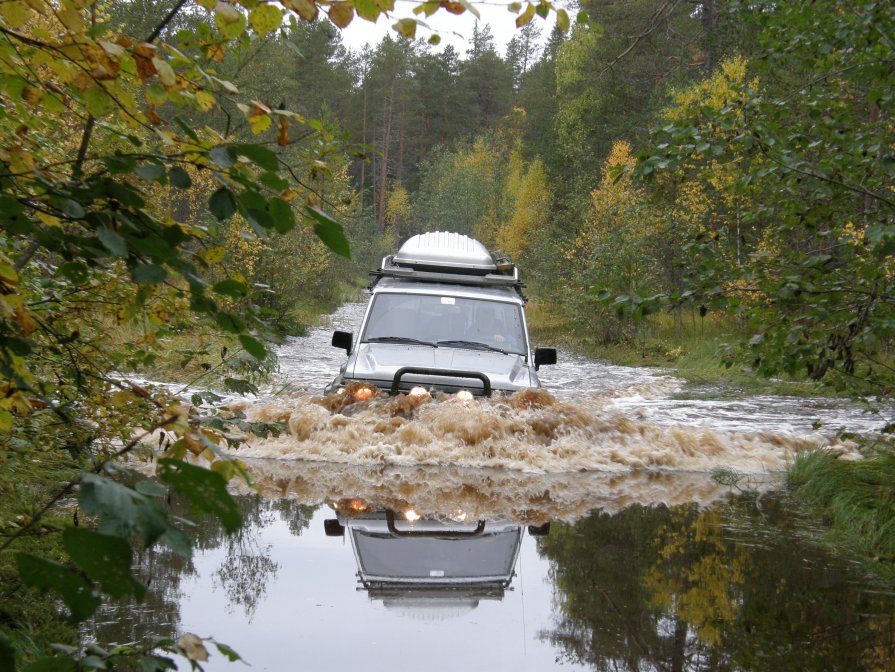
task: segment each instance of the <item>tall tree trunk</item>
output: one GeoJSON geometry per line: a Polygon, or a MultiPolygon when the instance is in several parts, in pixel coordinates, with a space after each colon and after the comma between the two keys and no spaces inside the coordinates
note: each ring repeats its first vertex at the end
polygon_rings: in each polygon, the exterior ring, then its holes
{"type": "Polygon", "coordinates": [[[384,231],[385,225],[386,204],[387,194],[387,184],[392,125],[392,110],[394,97],[395,85],[393,80],[386,102],[385,135],[382,150],[380,181],[378,188],[379,193],[378,200],[376,218],[378,232],[384,231]]]}
{"type": "MultiPolygon", "coordinates": [[[[367,84],[368,68],[366,68],[362,80],[362,125],[361,140],[362,146],[366,147],[367,115],[367,84]]],[[[366,160],[362,160],[360,171],[360,209],[363,210],[365,198],[366,183],[366,160]]]]}
{"type": "Polygon", "coordinates": [[[702,21],[705,37],[704,41],[705,49],[704,68],[706,73],[710,73],[714,67],[715,59],[715,35],[716,23],[715,0],[703,0],[702,5],[702,21]]]}

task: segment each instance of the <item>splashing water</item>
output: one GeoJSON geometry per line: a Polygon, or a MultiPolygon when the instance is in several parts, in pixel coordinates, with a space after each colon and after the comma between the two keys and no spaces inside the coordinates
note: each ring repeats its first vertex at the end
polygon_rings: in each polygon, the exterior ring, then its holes
{"type": "Polygon", "coordinates": [[[704,398],[682,400],[674,397],[683,387],[682,381],[651,369],[622,367],[561,353],[559,364],[541,369],[543,389],[463,402],[455,399],[380,395],[353,403],[349,395],[339,398],[320,396],[320,389],[334,377],[345,353],[328,344],[333,328],[357,331],[364,305],[344,304],[331,318],[331,324],[304,337],[290,339],[280,348],[280,379],[286,392],[254,402],[243,401],[234,405],[254,421],[283,421],[289,431],[277,438],[253,439],[237,453],[244,457],[326,462],[356,465],[450,465],[463,468],[493,468],[533,473],[599,472],[620,473],[641,470],[708,473],[724,467],[747,475],[780,472],[798,451],[826,447],[852,459],[858,457],[851,443],[839,441],[833,431],[817,431],[816,426],[865,431],[882,423],[878,418],[863,418],[844,402],[764,396],[717,399],[707,390],[704,398]]]}

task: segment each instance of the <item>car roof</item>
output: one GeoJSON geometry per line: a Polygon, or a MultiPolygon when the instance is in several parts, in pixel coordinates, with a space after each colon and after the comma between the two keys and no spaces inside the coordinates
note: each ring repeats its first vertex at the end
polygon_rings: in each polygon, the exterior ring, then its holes
{"type": "Polygon", "coordinates": [[[487,287],[447,283],[411,281],[393,278],[381,278],[371,290],[373,294],[386,293],[397,293],[435,295],[445,295],[464,298],[490,300],[509,302],[521,305],[525,303],[516,290],[508,287],[487,287]]]}

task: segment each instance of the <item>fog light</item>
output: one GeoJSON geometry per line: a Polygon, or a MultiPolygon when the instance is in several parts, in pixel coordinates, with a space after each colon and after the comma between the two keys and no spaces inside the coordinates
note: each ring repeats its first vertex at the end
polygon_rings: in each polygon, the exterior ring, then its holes
{"type": "Polygon", "coordinates": [[[408,394],[408,396],[415,397],[429,396],[428,390],[419,386],[417,386],[412,388],[408,394]]]}
{"type": "Polygon", "coordinates": [[[456,398],[461,401],[472,401],[474,397],[470,391],[466,390],[462,390],[456,393],[456,398]]]}
{"type": "Polygon", "coordinates": [[[410,522],[414,522],[420,519],[420,515],[415,512],[414,510],[410,509],[405,512],[404,515],[405,519],[410,522]]]}
{"type": "Polygon", "coordinates": [[[353,394],[353,399],[356,401],[365,401],[370,399],[374,396],[374,392],[371,388],[367,387],[363,387],[356,390],[353,394]]]}

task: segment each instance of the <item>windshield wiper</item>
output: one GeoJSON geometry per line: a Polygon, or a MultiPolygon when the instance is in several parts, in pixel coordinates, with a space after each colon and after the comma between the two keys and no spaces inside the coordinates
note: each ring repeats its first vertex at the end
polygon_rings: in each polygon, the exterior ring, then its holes
{"type": "Polygon", "coordinates": [[[471,349],[492,351],[507,355],[508,354],[512,354],[508,351],[482,342],[463,340],[444,340],[438,341],[437,345],[441,346],[465,348],[471,349]]]}
{"type": "Polygon", "coordinates": [[[369,338],[364,342],[375,343],[398,343],[422,345],[437,348],[438,344],[431,342],[408,337],[396,336],[383,336],[369,338]]]}

